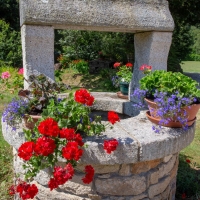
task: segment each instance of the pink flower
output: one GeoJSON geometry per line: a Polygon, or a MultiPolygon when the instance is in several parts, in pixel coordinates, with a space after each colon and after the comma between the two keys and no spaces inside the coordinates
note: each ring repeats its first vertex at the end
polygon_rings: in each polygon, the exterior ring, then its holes
{"type": "Polygon", "coordinates": [[[9,72],[7,71],[5,72],[3,72],[1,76],[2,79],[7,79],[11,76],[9,72]]]}
{"type": "Polygon", "coordinates": [[[20,68],[18,72],[18,74],[23,75],[24,71],[23,68],[20,68]]]}

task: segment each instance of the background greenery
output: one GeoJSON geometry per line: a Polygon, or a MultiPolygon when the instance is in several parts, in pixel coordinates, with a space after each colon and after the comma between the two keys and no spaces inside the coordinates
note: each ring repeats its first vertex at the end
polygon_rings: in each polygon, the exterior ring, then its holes
{"type": "MultiPolygon", "coordinates": [[[[66,57],[66,62],[76,59],[83,59],[88,61],[97,58],[111,59],[125,62],[129,60],[127,57],[133,58],[134,50],[134,34],[126,33],[110,33],[89,31],[57,30],[56,32],[55,47],[55,63],[60,53],[66,57]]],[[[169,7],[175,22],[175,29],[173,35],[173,39],[169,55],[168,64],[168,70],[175,71],[181,71],[180,64],[182,60],[199,60],[200,50],[200,28],[199,30],[200,22],[200,0],[168,0],[169,4],[169,7]]],[[[4,20],[0,22],[0,66],[6,64],[10,64],[16,67],[22,66],[22,62],[19,19],[19,0],[0,0],[0,20],[4,20]]]]}

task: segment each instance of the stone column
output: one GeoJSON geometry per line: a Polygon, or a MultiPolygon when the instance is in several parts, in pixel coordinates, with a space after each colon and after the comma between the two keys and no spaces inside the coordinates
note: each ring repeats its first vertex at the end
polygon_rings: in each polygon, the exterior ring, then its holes
{"type": "MultiPolygon", "coordinates": [[[[46,76],[53,80],[54,80],[54,31],[53,27],[49,26],[43,26],[23,25],[21,28],[22,47],[23,55],[23,60],[24,74],[25,78],[32,74],[38,74],[42,73],[46,76]]],[[[25,80],[24,87],[27,89],[28,85],[25,80]]]]}
{"type": "MultiPolygon", "coordinates": [[[[172,32],[143,32],[141,33],[136,33],[135,36],[134,40],[135,44],[135,55],[134,72],[130,89],[130,95],[133,93],[134,89],[139,87],[139,80],[144,76],[142,72],[139,70],[140,66],[144,64],[151,65],[154,71],[155,70],[167,70],[167,62],[169,50],[171,45],[172,37],[172,32]]],[[[130,97],[130,101],[134,101],[134,97],[130,97]]]]}

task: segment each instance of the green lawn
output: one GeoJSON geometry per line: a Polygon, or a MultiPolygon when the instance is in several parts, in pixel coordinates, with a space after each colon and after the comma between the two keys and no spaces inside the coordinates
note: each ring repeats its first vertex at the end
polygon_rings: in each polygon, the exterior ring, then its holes
{"type": "Polygon", "coordinates": [[[200,73],[200,61],[182,61],[181,66],[184,72],[196,73],[200,73]]]}

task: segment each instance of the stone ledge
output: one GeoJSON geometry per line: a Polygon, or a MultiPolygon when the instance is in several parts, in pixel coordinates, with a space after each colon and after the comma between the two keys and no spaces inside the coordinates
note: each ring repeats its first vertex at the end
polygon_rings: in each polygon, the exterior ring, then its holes
{"type": "MultiPolygon", "coordinates": [[[[195,123],[186,131],[179,128],[172,128],[162,127],[160,133],[155,133],[152,129],[152,123],[146,118],[145,113],[147,111],[141,111],[139,115],[132,117],[127,116],[113,126],[113,129],[108,128],[104,134],[100,136],[94,136],[85,138],[84,140],[88,147],[84,149],[84,153],[81,158],[80,163],[85,164],[89,163],[95,165],[101,164],[102,165],[126,164],[130,163],[135,163],[143,161],[148,161],[162,158],[180,151],[191,143],[194,137],[195,129],[195,123]],[[119,142],[116,152],[115,150],[111,155],[106,153],[103,148],[103,140],[113,139],[111,138],[116,138],[119,142]]],[[[23,123],[17,132],[12,132],[10,127],[9,127],[4,123],[2,121],[2,129],[3,135],[6,141],[16,149],[24,142],[23,123]]],[[[121,102],[121,107],[124,103],[129,101],[121,100],[113,100],[113,104],[121,102]]],[[[103,95],[99,94],[101,97],[95,96],[96,101],[100,102],[103,95]]],[[[111,97],[107,97],[107,101],[111,101],[111,97]]]]}
{"type": "Polygon", "coordinates": [[[165,0],[138,0],[134,1],[128,0],[118,0],[114,1],[110,0],[105,1],[101,0],[89,0],[85,1],[77,0],[63,0],[61,4],[59,0],[20,0],[20,22],[21,26],[25,24],[46,25],[50,25],[57,29],[72,29],[105,31],[122,32],[151,31],[173,31],[174,27],[174,23],[168,7],[168,2],[165,0]]]}

